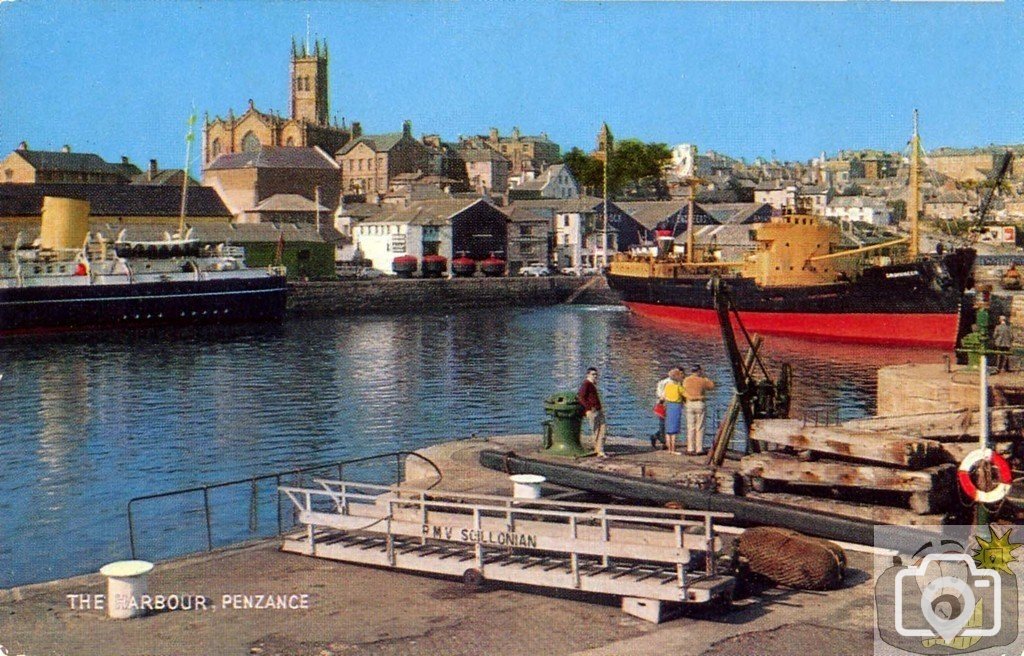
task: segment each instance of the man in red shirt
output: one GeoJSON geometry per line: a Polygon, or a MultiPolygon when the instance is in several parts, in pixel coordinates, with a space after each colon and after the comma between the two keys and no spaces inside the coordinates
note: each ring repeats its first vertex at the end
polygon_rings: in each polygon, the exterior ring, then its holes
{"type": "Polygon", "coordinates": [[[597,387],[598,373],[596,368],[591,367],[587,371],[586,376],[578,391],[578,400],[584,409],[586,418],[589,420],[591,433],[594,440],[594,451],[599,458],[607,457],[604,449],[605,443],[606,424],[600,397],[597,387]]]}

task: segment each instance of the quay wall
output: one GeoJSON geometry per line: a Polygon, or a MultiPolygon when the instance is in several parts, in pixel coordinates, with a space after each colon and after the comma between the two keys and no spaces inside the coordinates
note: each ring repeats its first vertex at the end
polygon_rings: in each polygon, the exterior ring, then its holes
{"type": "Polygon", "coordinates": [[[374,280],[346,280],[319,282],[295,282],[289,284],[288,310],[291,314],[301,316],[331,316],[352,314],[426,312],[478,308],[552,305],[567,302],[571,297],[573,304],[616,304],[620,301],[602,277],[551,276],[547,277],[527,277],[428,279],[379,278],[374,280]]]}

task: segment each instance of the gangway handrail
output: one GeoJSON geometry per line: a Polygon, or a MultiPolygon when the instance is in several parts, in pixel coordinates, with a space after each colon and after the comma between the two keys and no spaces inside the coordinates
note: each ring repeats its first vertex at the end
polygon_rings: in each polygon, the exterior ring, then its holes
{"type": "MultiPolygon", "coordinates": [[[[696,515],[721,519],[733,519],[733,513],[721,511],[710,511],[679,508],[649,507],[612,504],[544,499],[526,499],[497,495],[442,490],[394,487],[348,481],[314,478],[312,481],[323,486],[336,485],[344,485],[350,487],[375,489],[395,492],[399,494],[416,494],[429,492],[430,496],[436,498],[470,499],[475,500],[495,501],[505,504],[529,504],[533,506],[556,506],[560,508],[575,507],[583,509],[604,511],[609,509],[627,511],[634,514],[696,515]]],[[[360,495],[366,497],[371,495],[360,495]]]]}
{"type": "MultiPolygon", "coordinates": [[[[626,523],[657,524],[667,526],[704,526],[711,513],[702,511],[687,511],[693,515],[702,519],[676,519],[606,513],[596,514],[589,512],[574,512],[570,510],[551,510],[534,507],[533,500],[529,500],[527,506],[472,504],[472,509],[484,512],[504,515],[513,514],[528,514],[541,517],[564,518],[575,518],[579,521],[599,521],[603,520],[626,523]]],[[[338,491],[288,486],[280,486],[278,489],[289,497],[297,507],[309,510],[312,506],[308,503],[302,505],[294,495],[329,497],[342,504],[345,499],[376,500],[372,495],[360,495],[338,491]]],[[[425,494],[420,497],[394,498],[383,500],[390,506],[416,506],[426,508],[465,509],[470,506],[466,503],[428,499],[425,494]]],[[[716,513],[728,517],[729,513],[716,513]]]]}
{"type": "MultiPolygon", "coordinates": [[[[427,489],[439,484],[443,476],[437,465],[428,458],[417,452],[402,450],[328,463],[306,465],[296,468],[283,469],[276,472],[216,483],[196,486],[134,497],[128,501],[126,509],[131,557],[135,559],[137,555],[134,523],[132,511],[133,505],[144,501],[202,492],[203,496],[207,551],[213,551],[212,525],[209,492],[216,489],[271,479],[275,479],[276,487],[280,489],[282,477],[333,468],[337,468],[339,477],[343,476],[345,467],[388,458],[396,458],[396,483],[379,487],[390,490],[401,483],[402,458],[414,457],[423,461],[433,469],[437,478],[427,489]]],[[[278,493],[277,516],[277,536],[282,535],[284,531],[280,499],[278,493]]]]}

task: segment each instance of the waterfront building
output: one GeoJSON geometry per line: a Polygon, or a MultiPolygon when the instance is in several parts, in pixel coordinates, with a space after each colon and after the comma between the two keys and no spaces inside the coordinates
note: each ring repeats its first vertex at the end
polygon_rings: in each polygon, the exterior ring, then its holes
{"type": "Polygon", "coordinates": [[[606,230],[608,237],[609,253],[625,251],[651,239],[651,232],[622,207],[626,204],[607,201],[608,221],[605,227],[604,215],[605,203],[601,197],[583,196],[575,199],[537,199],[517,200],[510,205],[514,208],[523,208],[545,218],[550,224],[549,234],[553,235],[550,257],[557,268],[597,265],[601,263],[602,235],[606,230]]]}
{"type": "Polygon", "coordinates": [[[336,152],[335,157],[340,167],[342,188],[346,194],[363,195],[368,201],[387,193],[392,179],[399,174],[428,171],[431,163],[432,153],[427,146],[413,137],[411,121],[404,121],[402,132],[373,135],[364,135],[354,139],[336,152]]]}
{"type": "Polygon", "coordinates": [[[119,164],[106,162],[96,154],[72,152],[70,146],[66,145],[59,151],[45,151],[31,150],[26,142],[22,142],[0,164],[0,183],[126,183],[141,171],[124,156],[119,164]]]}
{"type": "Polygon", "coordinates": [[[405,254],[420,258],[426,255],[441,255],[450,260],[464,253],[474,259],[481,260],[493,253],[505,257],[508,249],[508,232],[509,216],[485,199],[452,199],[416,201],[405,207],[384,207],[379,214],[366,218],[351,228],[355,245],[364,258],[371,260],[373,267],[390,274],[394,258],[405,254]]]}
{"type": "Polygon", "coordinates": [[[212,121],[206,114],[203,133],[203,162],[205,168],[223,154],[258,151],[263,147],[318,147],[332,154],[362,132],[359,123],[354,121],[351,129],[329,122],[329,97],[328,80],[329,56],[326,42],[317,41],[311,50],[306,44],[298,45],[293,40],[291,56],[290,116],[286,118],[274,113],[259,111],[251,99],[244,114],[236,118],[231,109],[226,118],[215,117],[212,121]]]}
{"type": "Polygon", "coordinates": [[[580,197],[580,187],[568,166],[561,164],[554,164],[549,166],[539,175],[535,175],[531,172],[522,173],[511,180],[508,195],[510,201],[549,198],[567,199],[580,197]]]}
{"type": "Polygon", "coordinates": [[[203,172],[203,184],[216,189],[238,222],[257,222],[263,220],[279,220],[279,212],[299,212],[303,221],[316,222],[316,207],[321,206],[321,220],[329,223],[340,199],[340,185],[339,166],[330,155],[318,147],[263,147],[253,151],[219,155],[203,172]]]}
{"type": "Polygon", "coordinates": [[[524,266],[536,263],[547,265],[552,263],[549,247],[552,241],[552,223],[546,216],[522,205],[512,205],[504,210],[510,220],[508,239],[508,253],[507,260],[510,275],[515,275],[524,266]]]}

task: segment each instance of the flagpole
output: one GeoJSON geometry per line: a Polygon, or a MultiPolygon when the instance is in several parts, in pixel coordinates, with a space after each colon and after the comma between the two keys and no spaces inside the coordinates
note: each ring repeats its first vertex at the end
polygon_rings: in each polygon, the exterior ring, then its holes
{"type": "Polygon", "coordinates": [[[608,265],[607,249],[608,247],[607,238],[608,216],[608,182],[609,142],[607,125],[605,122],[604,156],[603,160],[603,219],[602,242],[602,261],[605,269],[608,265]]]}

